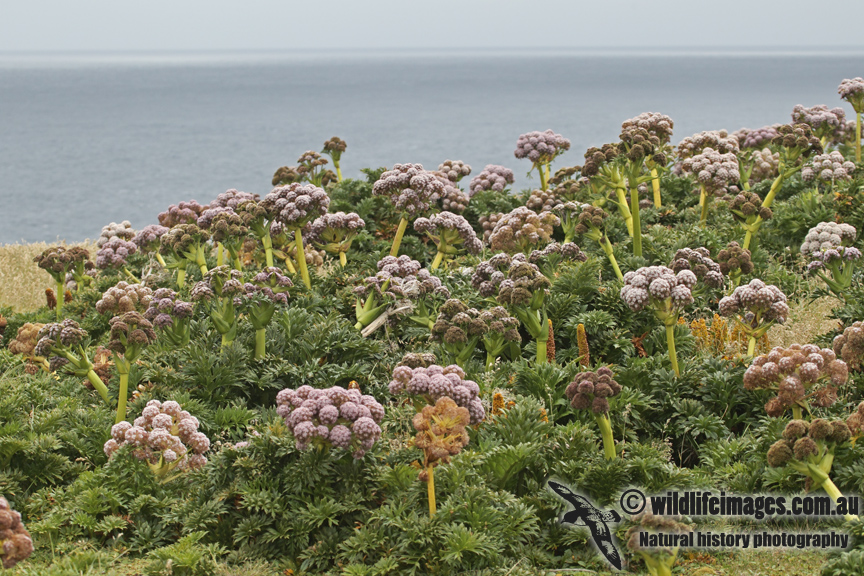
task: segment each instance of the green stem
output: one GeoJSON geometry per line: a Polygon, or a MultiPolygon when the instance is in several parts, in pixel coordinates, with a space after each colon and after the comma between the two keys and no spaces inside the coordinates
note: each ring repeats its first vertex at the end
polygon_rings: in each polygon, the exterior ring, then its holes
{"type": "Polygon", "coordinates": [[[540,179],[541,188],[544,192],[548,189],[548,185],[546,175],[543,163],[537,166],[540,179]]]}
{"type": "Polygon", "coordinates": [[[753,237],[752,231],[748,230],[745,235],[745,237],[743,245],[743,249],[746,250],[748,249],[753,237]]]}
{"type": "Polygon", "coordinates": [[[749,338],[748,342],[747,355],[752,357],[754,355],[756,343],[756,338],[752,335],[750,335],[749,338]]]}
{"type": "Polygon", "coordinates": [[[443,260],[444,254],[443,252],[439,251],[438,251],[430,267],[431,270],[436,270],[440,265],[443,260]]]}
{"type": "Polygon", "coordinates": [[[134,283],[140,283],[140,280],[136,277],[124,266],[122,272],[134,283]]]}
{"type": "Polygon", "coordinates": [[[254,359],[259,360],[263,358],[265,354],[266,338],[266,328],[262,328],[255,331],[255,344],[254,359]]]}
{"type": "Polygon", "coordinates": [[[340,265],[344,268],[347,264],[347,257],[345,252],[340,251],[339,253],[340,265]]]}
{"type": "Polygon", "coordinates": [[[801,406],[796,403],[792,405],[793,419],[797,420],[801,420],[803,419],[803,415],[801,406]]]}
{"type": "Polygon", "coordinates": [[[618,201],[619,210],[625,220],[625,223],[627,227],[629,236],[633,237],[634,231],[632,213],[628,205],[626,197],[626,193],[623,187],[616,187],[616,194],[618,201]]]}
{"type": "MultiPolygon", "coordinates": [[[[830,478],[826,476],[822,481],[821,484],[822,489],[833,499],[835,505],[840,497],[844,496],[830,478]]],[[[858,521],[858,515],[851,515],[847,514],[844,518],[848,521],[858,521]]]]}
{"type": "Polygon", "coordinates": [[[408,220],[403,217],[400,221],[397,230],[390,252],[390,255],[397,258],[401,242],[408,224],[408,220]]]}
{"type": "Polygon", "coordinates": [[[485,369],[488,373],[494,365],[496,361],[496,355],[492,354],[491,353],[487,351],[487,357],[485,367],[485,369]]]}
{"type": "Polygon", "coordinates": [[[208,272],[203,246],[199,246],[197,250],[196,259],[196,264],[198,264],[200,270],[203,276],[208,272]]]}
{"type": "Polygon", "coordinates": [[[547,340],[536,340],[537,349],[536,360],[537,364],[542,364],[547,362],[547,340]]]}
{"type": "Polygon", "coordinates": [[[607,413],[599,413],[594,416],[600,430],[603,443],[605,459],[611,460],[616,458],[616,453],[613,433],[610,421],[607,413]]]}
{"type": "Polygon", "coordinates": [[[224,247],[222,243],[218,241],[217,246],[217,266],[222,266],[224,263],[224,247]]]}
{"type": "Polygon", "coordinates": [[[177,271],[177,282],[178,288],[182,289],[185,284],[185,278],[186,272],[185,267],[181,266],[177,271]]]}
{"type": "Polygon", "coordinates": [[[118,396],[117,410],[115,420],[115,425],[126,419],[126,409],[128,389],[129,375],[128,371],[120,371],[118,366],[118,370],[120,378],[118,396]]]}
{"type": "Polygon", "coordinates": [[[265,250],[265,261],[267,267],[273,267],[274,264],[272,246],[272,239],[268,230],[261,239],[263,246],[265,250]]]}
{"type": "Polygon", "coordinates": [[[604,241],[601,242],[601,246],[606,254],[619,281],[623,281],[623,275],[619,267],[616,259],[614,255],[612,246],[608,238],[609,237],[604,237],[604,241]]]}
{"type": "Polygon", "coordinates": [[[680,372],[677,359],[674,335],[675,324],[666,324],[666,332],[668,352],[672,366],[676,376],[680,376],[680,372]]]}
{"type": "Polygon", "coordinates": [[[223,349],[232,344],[233,340],[231,339],[230,338],[228,334],[224,334],[222,335],[221,344],[221,348],[223,349]]]}
{"type": "Polygon", "coordinates": [[[94,388],[100,395],[107,404],[111,405],[108,395],[108,391],[107,388],[98,375],[97,375],[92,369],[88,371],[87,376],[88,381],[92,384],[94,388]]]}
{"type": "Polygon", "coordinates": [[[298,227],[295,231],[295,236],[296,256],[297,262],[303,281],[307,288],[311,289],[311,279],[308,270],[304,250],[301,231],[298,227]]]}
{"type": "Polygon", "coordinates": [[[59,322],[62,317],[62,310],[65,298],[64,286],[62,282],[56,282],[56,304],[55,309],[56,313],[56,317],[59,322]]]}
{"type": "Polygon", "coordinates": [[[862,156],[861,151],[862,129],[862,118],[860,112],[856,112],[856,162],[860,164],[862,156]]]}
{"type": "Polygon", "coordinates": [[[167,267],[167,265],[164,259],[160,253],[156,251],[156,254],[155,252],[156,258],[159,263],[163,268],[167,267]]]}
{"type": "Polygon", "coordinates": [[[631,186],[631,204],[630,208],[632,217],[633,235],[633,243],[634,255],[638,257],[642,257],[642,249],[641,226],[639,204],[639,195],[637,186],[631,186]]]}
{"type": "Polygon", "coordinates": [[[703,226],[707,223],[708,208],[710,203],[711,198],[710,198],[704,186],[705,185],[701,185],[700,204],[701,208],[700,221],[700,225],[703,226]]]}
{"type": "Polygon", "coordinates": [[[343,178],[340,165],[339,162],[334,160],[334,167],[336,168],[337,178],[337,182],[342,182],[343,178]]]}
{"type": "Polygon", "coordinates": [[[428,479],[427,482],[427,488],[429,508],[430,516],[434,516],[437,510],[436,505],[435,495],[434,474],[434,468],[430,463],[427,468],[428,479]]]}
{"type": "Polygon", "coordinates": [[[650,172],[652,179],[652,184],[654,200],[654,204],[656,208],[660,208],[662,205],[661,199],[660,182],[658,173],[656,168],[652,168],[650,172]]]}

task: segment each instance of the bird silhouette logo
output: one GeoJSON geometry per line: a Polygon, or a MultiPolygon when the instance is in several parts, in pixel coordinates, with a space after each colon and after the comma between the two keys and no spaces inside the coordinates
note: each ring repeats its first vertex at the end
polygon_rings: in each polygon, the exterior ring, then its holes
{"type": "Polygon", "coordinates": [[[563,514],[560,520],[561,523],[579,526],[586,526],[590,531],[595,545],[599,552],[618,570],[622,570],[622,561],[621,556],[613,540],[613,535],[608,524],[616,524],[621,521],[620,515],[614,510],[602,511],[596,507],[585,497],[577,494],[562,484],[552,481],[548,481],[549,487],[562,498],[572,505],[573,509],[563,514]]]}

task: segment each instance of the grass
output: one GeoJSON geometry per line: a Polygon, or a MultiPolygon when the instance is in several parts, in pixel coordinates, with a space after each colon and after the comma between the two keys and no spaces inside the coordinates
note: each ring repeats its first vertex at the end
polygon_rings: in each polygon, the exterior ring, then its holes
{"type": "MultiPolygon", "coordinates": [[[[25,312],[35,310],[46,304],[45,289],[54,287],[54,283],[49,274],[37,266],[33,260],[38,255],[46,249],[59,243],[49,243],[42,242],[30,244],[9,244],[0,246],[0,307],[10,307],[17,312],[25,312]]],[[[96,248],[95,243],[88,241],[79,243],[69,244],[69,246],[82,246],[91,251],[91,257],[95,254],[96,248]]],[[[67,245],[61,241],[60,245],[67,245]]]]}

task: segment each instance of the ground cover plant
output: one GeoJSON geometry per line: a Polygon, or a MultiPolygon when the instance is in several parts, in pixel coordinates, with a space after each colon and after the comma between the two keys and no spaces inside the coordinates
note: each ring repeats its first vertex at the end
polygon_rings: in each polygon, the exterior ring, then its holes
{"type": "MultiPolygon", "coordinates": [[[[513,169],[491,164],[473,176],[465,161],[446,159],[433,171],[414,163],[366,169],[360,179],[343,176],[339,163],[348,146],[336,136],[275,173],[272,190],[221,192],[208,203],[180,201],[148,222],[108,224],[94,247],[45,245],[28,254],[24,292],[7,301],[8,259],[0,248],[0,536],[0,560],[24,574],[77,574],[122,555],[149,574],[237,573],[252,565],[293,575],[522,574],[608,569],[589,543],[590,533],[558,523],[564,504],[544,487],[552,477],[608,510],[631,485],[649,492],[695,487],[736,492],[826,493],[830,498],[864,493],[861,435],[864,421],[864,279],[860,266],[864,179],[851,122],[829,106],[795,107],[790,124],[695,134],[672,146],[672,118],[649,112],[623,121],[619,141],[588,149],[582,166],[549,167],[567,158],[571,142],[550,129],[520,135],[515,156],[530,161],[541,188],[512,192],[513,169]],[[824,330],[795,331],[795,322],[816,304],[830,322],[824,330]]],[[[689,531],[690,523],[641,515],[614,528],[629,570],[665,574],[691,558],[684,550],[644,549],[629,539],[637,529],[689,531]]],[[[826,574],[840,574],[864,555],[858,518],[834,518],[831,527],[853,534],[853,549],[821,557],[826,574]]],[[[860,78],[841,83],[840,96],[856,107],[860,78]]],[[[809,526],[785,519],[764,524],[765,530],[809,526]]]]}

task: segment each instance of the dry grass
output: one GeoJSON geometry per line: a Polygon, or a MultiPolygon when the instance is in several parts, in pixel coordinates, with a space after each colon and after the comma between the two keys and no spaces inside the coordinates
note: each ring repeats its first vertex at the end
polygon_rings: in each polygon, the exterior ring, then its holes
{"type": "Polygon", "coordinates": [[[785,347],[793,343],[805,344],[813,342],[815,338],[838,328],[838,320],[830,318],[832,309],[840,305],[840,301],[835,296],[823,296],[811,302],[808,300],[790,303],[790,317],[784,325],[776,325],[769,330],[768,337],[771,345],[785,347]]]}
{"type": "MultiPolygon", "coordinates": [[[[46,303],[44,292],[45,288],[54,288],[54,283],[49,274],[37,266],[33,258],[48,248],[59,243],[40,243],[28,244],[9,244],[0,246],[0,306],[9,306],[18,312],[33,311],[46,303]]],[[[80,243],[70,244],[68,246],[82,246],[91,251],[91,255],[95,254],[95,243],[88,241],[80,243]]],[[[64,241],[60,245],[67,245],[64,241]]]]}

